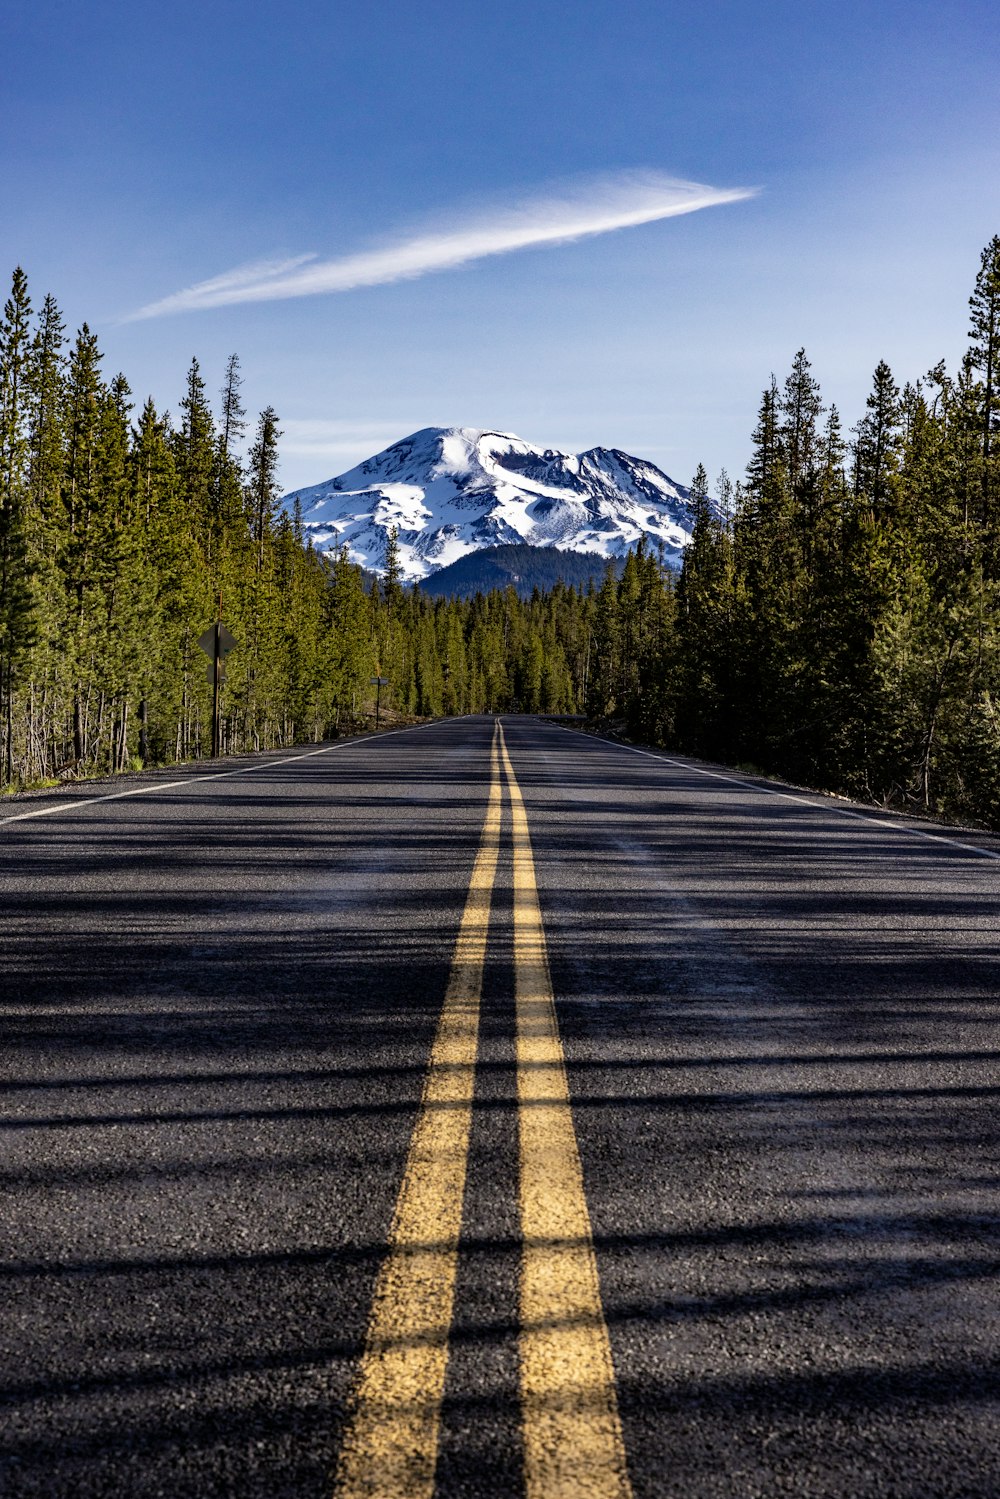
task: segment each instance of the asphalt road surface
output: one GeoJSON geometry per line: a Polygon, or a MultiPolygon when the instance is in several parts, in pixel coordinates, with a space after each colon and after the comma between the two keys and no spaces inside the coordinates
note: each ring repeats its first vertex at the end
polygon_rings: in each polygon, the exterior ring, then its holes
{"type": "Polygon", "coordinates": [[[0,805],[3,1105],[0,1135],[0,1492],[8,1499],[310,1499],[482,1495],[494,1499],[624,1499],[633,1496],[995,1496],[1000,1494],[1000,964],[1000,845],[591,738],[532,718],[465,718],[338,745],[71,789],[0,805]]]}

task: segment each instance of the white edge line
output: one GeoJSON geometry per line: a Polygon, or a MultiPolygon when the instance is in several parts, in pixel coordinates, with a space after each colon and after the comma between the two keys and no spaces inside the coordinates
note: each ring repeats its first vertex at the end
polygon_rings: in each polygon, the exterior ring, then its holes
{"type": "MultiPolygon", "coordinates": [[[[0,819],[0,827],[23,820],[73,811],[99,803],[192,785],[200,785],[209,781],[243,775],[314,757],[368,741],[369,736],[361,735],[311,751],[223,772],[196,775],[169,783],[157,782],[150,785],[95,797],[77,799],[0,819]]],[[[395,730],[382,732],[375,736],[378,740],[426,728],[430,724],[418,724],[395,730]]]]}
{"type": "Polygon", "coordinates": [[[751,791],[757,791],[806,806],[816,811],[827,811],[872,825],[931,841],[938,842],[962,851],[1000,862],[1000,853],[974,845],[969,845],[945,836],[910,827],[904,823],[878,818],[864,812],[821,802],[813,802],[806,797],[697,766],[688,761],[674,759],[666,755],[641,749],[634,746],[569,728],[560,724],[551,725],[585,739],[596,740],[611,747],[637,754],[671,766],[711,778],[718,779],[751,791]]]}

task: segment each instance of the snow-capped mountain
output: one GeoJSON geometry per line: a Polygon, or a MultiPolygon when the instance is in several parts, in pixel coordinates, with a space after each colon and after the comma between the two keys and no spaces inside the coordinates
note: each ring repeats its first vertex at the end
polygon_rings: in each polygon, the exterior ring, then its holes
{"type": "Polygon", "coordinates": [[[625,555],[645,534],[656,547],[662,543],[664,560],[677,566],[693,526],[687,491],[652,464],[614,449],[595,448],[577,455],[536,447],[510,434],[469,428],[426,428],[405,438],[337,478],[286,495],[282,505],[290,511],[298,500],[306,533],[322,551],[346,545],[351,559],[375,571],[383,569],[389,530],[397,529],[401,571],[407,580],[417,580],[481,547],[520,543],[617,557],[625,555]]]}

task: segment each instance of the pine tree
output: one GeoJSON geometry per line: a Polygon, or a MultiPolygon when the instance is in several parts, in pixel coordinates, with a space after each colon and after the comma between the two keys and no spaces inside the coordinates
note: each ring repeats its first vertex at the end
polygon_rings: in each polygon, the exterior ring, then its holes
{"type": "Polygon", "coordinates": [[[9,785],[14,779],[14,697],[18,674],[34,638],[34,614],[27,530],[29,434],[28,417],[31,306],[25,273],[19,266],[13,274],[11,293],[5,304],[0,329],[0,716],[2,727],[2,777],[9,785]]]}
{"type": "Polygon", "coordinates": [[[60,410],[65,363],[65,325],[54,298],[48,294],[43,301],[33,342],[30,375],[30,410],[31,492],[36,515],[51,519],[63,459],[61,416],[60,410]]]}
{"type": "Polygon", "coordinates": [[[168,421],[160,417],[151,398],[146,399],[136,426],[129,456],[132,517],[143,541],[139,588],[146,617],[145,643],[137,673],[138,755],[142,763],[167,757],[179,709],[175,668],[178,657],[178,615],[183,612],[184,575],[182,533],[179,524],[176,475],[168,421]]]}
{"type": "Polygon", "coordinates": [[[219,436],[221,453],[224,458],[232,457],[236,446],[243,437],[246,429],[246,413],[240,394],[243,382],[238,355],[234,353],[228,358],[221,396],[222,409],[219,436]]]}
{"type": "MultiPolygon", "coordinates": [[[[787,422],[782,422],[782,405],[773,375],[769,388],[763,392],[745,492],[733,526],[733,694],[729,716],[737,732],[737,753],[752,762],[785,769],[789,731],[801,706],[799,700],[803,676],[800,631],[807,577],[799,487],[791,485],[787,461],[787,422]]],[[[806,438],[800,433],[800,475],[806,438]]],[[[804,356],[797,356],[796,367],[803,379],[804,356]]]]}
{"type": "Polygon", "coordinates": [[[753,453],[747,471],[748,488],[753,493],[759,495],[767,491],[772,482],[775,470],[783,455],[780,433],[780,412],[777,382],[773,374],[769,385],[763,392],[759,409],[757,424],[752,435],[753,453]]]}
{"type": "Polygon", "coordinates": [[[254,442],[250,450],[247,495],[252,522],[252,536],[256,547],[258,572],[263,570],[266,542],[276,514],[280,493],[277,478],[279,429],[277,415],[273,407],[268,406],[259,416],[254,442]]]}
{"type": "Polygon", "coordinates": [[[215,428],[198,359],[192,359],[188,371],[184,394],[180,403],[181,427],[174,437],[175,460],[180,496],[188,515],[188,523],[207,563],[211,566],[219,538],[220,527],[215,505],[216,445],[215,428]]]}
{"type": "Polygon", "coordinates": [[[781,448],[789,481],[794,488],[806,481],[817,463],[819,431],[818,422],[823,410],[818,383],[811,374],[811,366],[804,349],[800,348],[794,358],[791,372],[787,378],[778,405],[781,448]]]}
{"type": "Polygon", "coordinates": [[[103,533],[99,542],[102,615],[98,634],[100,662],[100,719],[96,740],[98,756],[113,772],[125,769],[131,760],[130,743],[134,728],[137,680],[146,654],[152,618],[146,567],[147,537],[132,485],[130,413],[132,409],[131,392],[124,375],[114,377],[102,402],[100,453],[103,533]]]}
{"type": "Polygon", "coordinates": [[[234,544],[241,530],[241,514],[244,503],[243,473],[237,450],[246,430],[245,411],[241,399],[242,378],[238,356],[233,353],[227,362],[225,378],[221,393],[221,416],[217,438],[212,485],[213,531],[226,555],[216,561],[217,568],[226,575],[223,586],[232,586],[233,563],[238,570],[241,560],[234,553],[234,544]]]}
{"type": "Polygon", "coordinates": [[[618,587],[613,565],[609,564],[595,600],[591,638],[590,666],[587,676],[587,714],[598,720],[612,717],[619,708],[617,693],[620,677],[620,624],[618,608],[618,587]]]}
{"type": "Polygon", "coordinates": [[[685,550],[676,593],[676,659],[674,667],[673,706],[680,744],[694,753],[709,756],[724,755],[729,742],[726,706],[727,629],[732,589],[732,558],[728,534],[713,512],[708,491],[707,471],[699,464],[690,489],[693,525],[691,539],[685,550]]]}
{"type": "Polygon", "coordinates": [[[982,479],[985,522],[995,529],[996,523],[992,513],[993,504],[997,496],[997,435],[1000,430],[1000,236],[994,236],[982,252],[980,268],[970,302],[970,357],[973,368],[981,373],[982,382],[981,431],[983,467],[982,479]]]}
{"type": "Polygon", "coordinates": [[[25,777],[43,779],[52,774],[57,751],[56,719],[61,707],[56,685],[62,668],[59,648],[65,609],[65,595],[59,563],[63,528],[62,477],[66,453],[64,427],[65,325],[53,296],[44,297],[32,343],[28,375],[29,475],[28,532],[37,635],[26,668],[27,676],[23,773],[25,777]]]}
{"type": "Polygon", "coordinates": [[[352,724],[360,718],[362,701],[368,690],[368,681],[376,666],[374,645],[371,629],[371,602],[365,590],[360,570],[350,562],[346,548],[340,548],[330,563],[330,584],[325,610],[328,647],[326,670],[331,687],[330,714],[335,730],[339,731],[345,723],[352,724]]]}
{"type": "Polygon", "coordinates": [[[58,560],[68,603],[63,628],[63,664],[71,694],[73,763],[82,764],[88,759],[90,719],[95,685],[94,624],[101,608],[97,592],[97,546],[101,531],[101,512],[104,498],[100,486],[101,417],[104,388],[99,369],[101,358],[96,339],[85,322],[82,326],[70,355],[65,400],[66,456],[62,476],[62,544],[58,560]]]}
{"type": "Polygon", "coordinates": [[[854,448],[854,488],[856,496],[867,501],[875,518],[881,521],[895,519],[896,503],[894,483],[902,437],[902,408],[900,393],[887,363],[883,360],[877,365],[873,379],[873,386],[866,403],[866,413],[855,429],[856,437],[854,448]]]}

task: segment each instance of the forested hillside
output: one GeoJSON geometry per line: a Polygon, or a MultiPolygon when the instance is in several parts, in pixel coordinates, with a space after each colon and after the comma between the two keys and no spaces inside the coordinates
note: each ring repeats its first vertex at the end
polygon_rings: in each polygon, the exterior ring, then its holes
{"type": "Polygon", "coordinates": [[[597,587],[560,585],[522,601],[511,587],[458,602],[404,589],[391,553],[386,577],[373,583],[344,557],[319,557],[278,507],[279,419],[270,407],[257,420],[246,455],[238,360],[230,359],[214,414],[197,362],[189,368],[174,418],[134,399],[124,375],[104,376],[96,340],[86,326],[70,341],[51,296],[33,313],[24,274],[16,271],[0,329],[0,782],[9,789],[62,775],[190,758],[210,749],[210,690],[198,638],[220,612],[236,639],[222,696],[223,750],[263,748],[352,730],[371,708],[370,675],[389,677],[389,708],[414,716],[486,711],[582,712],[659,745],[783,774],[807,783],[1000,825],[1000,237],[985,249],[973,296],[969,350],[956,373],[939,366],[904,385],[880,362],[857,424],[845,432],[800,350],[786,379],[764,389],[745,482],[720,477],[712,502],[703,468],[693,483],[698,522],[679,579],[643,548],[597,587]]]}
{"type": "MultiPolygon", "coordinates": [[[[536,589],[547,591],[559,583],[586,588],[593,583],[599,585],[607,568],[606,559],[593,553],[522,544],[510,544],[484,548],[471,552],[419,581],[421,590],[428,595],[469,597],[477,593],[513,586],[520,597],[527,598],[536,589]]],[[[619,573],[624,559],[615,559],[613,564],[619,573]]]]}

